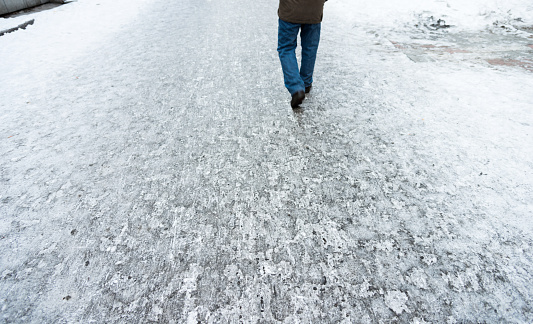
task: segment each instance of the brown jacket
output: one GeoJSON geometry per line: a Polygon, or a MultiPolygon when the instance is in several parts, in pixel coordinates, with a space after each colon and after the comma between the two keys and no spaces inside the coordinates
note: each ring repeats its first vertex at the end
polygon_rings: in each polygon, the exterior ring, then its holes
{"type": "Polygon", "coordinates": [[[278,15],[281,20],[292,23],[301,24],[314,24],[322,22],[323,12],[323,8],[325,0],[280,0],[278,12],[278,15]]]}

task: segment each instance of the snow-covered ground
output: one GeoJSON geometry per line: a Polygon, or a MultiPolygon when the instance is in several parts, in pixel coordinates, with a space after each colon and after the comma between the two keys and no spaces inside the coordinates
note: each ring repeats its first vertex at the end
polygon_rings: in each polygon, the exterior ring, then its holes
{"type": "Polygon", "coordinates": [[[313,89],[300,110],[291,110],[276,53],[277,0],[262,1],[236,0],[119,0],[109,1],[81,0],[46,11],[0,21],[0,29],[35,18],[35,25],[0,37],[0,321],[25,323],[88,322],[248,323],[263,322],[306,323],[493,323],[497,322],[530,323],[533,319],[533,97],[532,34],[532,5],[526,1],[371,1],[331,0],[327,2],[313,89]],[[439,29],[428,25],[440,19],[452,27],[439,29]]]}
{"type": "Polygon", "coordinates": [[[16,27],[28,21],[33,19],[34,23],[25,29],[3,35],[0,40],[1,71],[4,79],[10,81],[25,77],[30,80],[46,80],[48,75],[52,74],[60,67],[67,65],[81,56],[86,55],[95,48],[103,45],[110,36],[119,32],[127,24],[136,18],[149,1],[145,0],[128,1],[124,0],[102,1],[85,0],[72,2],[49,10],[34,12],[28,9],[26,14],[18,15],[8,18],[0,18],[0,31],[16,27]],[[41,73],[37,77],[36,73],[41,73]]]}
{"type": "Polygon", "coordinates": [[[526,0],[396,0],[357,1],[340,0],[333,4],[327,4],[340,10],[341,15],[349,18],[358,26],[369,26],[384,27],[397,30],[427,23],[429,18],[433,17],[435,22],[440,18],[448,24],[455,27],[451,29],[452,32],[465,31],[478,31],[483,29],[492,28],[494,24],[499,25],[503,24],[511,26],[524,24],[533,25],[533,2],[526,0]]]}

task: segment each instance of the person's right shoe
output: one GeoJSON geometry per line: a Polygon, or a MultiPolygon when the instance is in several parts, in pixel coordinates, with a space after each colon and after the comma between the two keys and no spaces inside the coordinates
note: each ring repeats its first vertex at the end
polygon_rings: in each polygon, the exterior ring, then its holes
{"type": "Polygon", "coordinates": [[[312,88],[312,84],[307,87],[305,87],[305,93],[309,93],[310,92],[312,88]]]}
{"type": "Polygon", "coordinates": [[[302,90],[299,91],[293,95],[292,94],[291,107],[293,108],[297,108],[303,101],[305,97],[305,95],[304,91],[300,91],[302,90]]]}

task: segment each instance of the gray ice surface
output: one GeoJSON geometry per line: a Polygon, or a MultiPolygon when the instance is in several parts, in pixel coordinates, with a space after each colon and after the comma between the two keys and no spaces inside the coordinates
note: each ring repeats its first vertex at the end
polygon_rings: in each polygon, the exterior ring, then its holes
{"type": "Polygon", "coordinates": [[[367,323],[390,322],[417,323],[533,322],[532,134],[531,72],[499,70],[482,64],[471,67],[462,61],[414,62],[377,32],[354,27],[331,12],[325,16],[314,87],[300,111],[291,110],[277,55],[277,1],[219,0],[154,1],[136,20],[74,61],[56,62],[53,69],[37,62],[18,65],[22,72],[0,80],[0,320],[4,323],[275,323],[367,323]]]}

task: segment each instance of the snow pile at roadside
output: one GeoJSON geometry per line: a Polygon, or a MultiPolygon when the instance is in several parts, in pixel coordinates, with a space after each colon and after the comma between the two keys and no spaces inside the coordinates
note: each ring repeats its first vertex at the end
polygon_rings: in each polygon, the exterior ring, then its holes
{"type": "Polygon", "coordinates": [[[0,18],[0,31],[13,28],[23,23],[33,19],[34,23],[23,30],[19,30],[0,36],[0,72],[1,70],[0,83],[4,77],[11,81],[15,76],[26,75],[36,70],[40,66],[45,65],[49,67],[48,72],[53,69],[53,65],[57,62],[72,60],[104,42],[107,37],[123,28],[140,14],[150,0],[121,0],[105,1],[83,0],[66,4],[52,9],[30,13],[11,18],[0,18]]]}
{"type": "MultiPolygon", "coordinates": [[[[136,19],[140,19],[140,15],[152,0],[120,0],[106,1],[80,0],[51,9],[27,14],[16,17],[0,19],[2,26],[8,29],[16,27],[20,24],[33,19],[34,23],[24,30],[20,29],[0,36],[0,84],[8,83],[12,85],[14,89],[25,89],[25,85],[32,84],[37,87],[44,86],[52,76],[56,74],[59,66],[67,66],[78,58],[91,52],[104,44],[115,33],[125,28],[136,19]]],[[[20,95],[27,96],[27,93],[9,93],[13,96],[20,95]]],[[[0,87],[0,95],[6,90],[0,87]]]]}
{"type": "Polygon", "coordinates": [[[25,15],[24,16],[20,16],[11,18],[0,18],[0,32],[15,28],[33,19],[25,15]]]}
{"type": "Polygon", "coordinates": [[[147,0],[128,1],[124,0],[104,1],[105,2],[87,0],[83,0],[70,3],[43,11],[38,11],[32,12],[31,8],[22,12],[22,14],[13,16],[8,18],[0,18],[0,30],[12,28],[34,18],[41,29],[45,29],[57,32],[60,28],[71,33],[91,29],[96,29],[100,32],[104,31],[110,28],[113,29],[125,23],[138,14],[142,4],[147,0]],[[98,23],[93,22],[98,21],[98,23]]]}
{"type": "Polygon", "coordinates": [[[447,30],[453,31],[476,30],[491,28],[495,25],[533,25],[533,2],[529,0],[407,0],[381,0],[369,1],[337,0],[326,3],[327,6],[336,7],[346,17],[357,26],[378,26],[392,28],[406,28],[426,27],[430,29],[437,29],[441,26],[448,25],[454,27],[447,30]]]}

